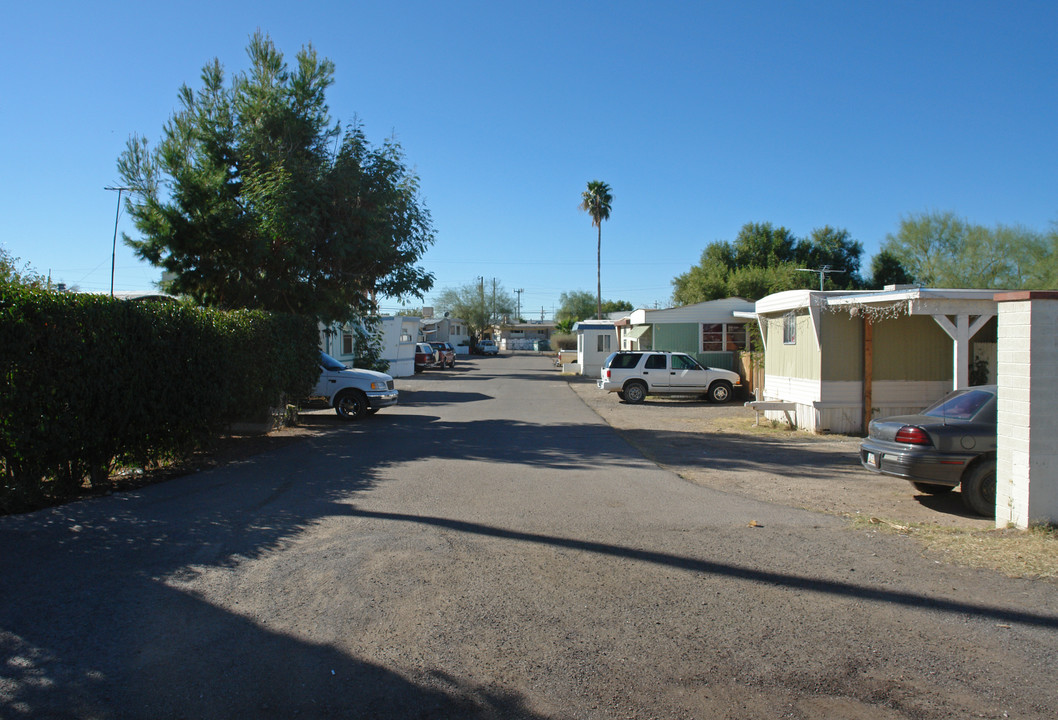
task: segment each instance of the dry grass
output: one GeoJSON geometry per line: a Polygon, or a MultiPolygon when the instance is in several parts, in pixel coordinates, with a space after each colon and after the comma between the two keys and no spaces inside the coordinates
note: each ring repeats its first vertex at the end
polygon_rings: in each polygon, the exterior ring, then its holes
{"type": "Polygon", "coordinates": [[[861,518],[854,522],[853,527],[860,528],[867,526],[885,531],[909,535],[924,545],[927,551],[940,555],[944,561],[964,566],[991,569],[1010,577],[1040,579],[1058,582],[1058,528],[1050,525],[1038,525],[1026,530],[1005,529],[977,530],[946,528],[925,524],[905,525],[876,518],[861,518]]]}

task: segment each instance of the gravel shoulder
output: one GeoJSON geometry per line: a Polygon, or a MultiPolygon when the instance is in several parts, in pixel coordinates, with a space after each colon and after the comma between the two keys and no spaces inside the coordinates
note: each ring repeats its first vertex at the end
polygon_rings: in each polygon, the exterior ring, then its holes
{"type": "Polygon", "coordinates": [[[641,405],[630,405],[620,401],[615,394],[599,391],[593,379],[570,375],[569,385],[582,401],[650,459],[693,483],[778,504],[852,517],[878,518],[897,524],[924,523],[944,527],[983,530],[993,528],[995,522],[966,512],[957,491],[946,496],[930,496],[917,493],[908,481],[872,473],[860,467],[858,456],[859,437],[836,435],[817,435],[765,422],[755,427],[755,413],[737,402],[717,406],[694,400],[650,397],[641,405]]]}

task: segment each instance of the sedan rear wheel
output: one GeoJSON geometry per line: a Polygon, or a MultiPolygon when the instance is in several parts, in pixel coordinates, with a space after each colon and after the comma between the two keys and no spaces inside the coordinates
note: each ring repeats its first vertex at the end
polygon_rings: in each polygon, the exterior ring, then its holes
{"type": "Polygon", "coordinates": [[[968,469],[962,480],[961,487],[962,500],[966,508],[981,515],[994,517],[995,513],[996,483],[996,474],[995,459],[982,461],[968,469]]]}

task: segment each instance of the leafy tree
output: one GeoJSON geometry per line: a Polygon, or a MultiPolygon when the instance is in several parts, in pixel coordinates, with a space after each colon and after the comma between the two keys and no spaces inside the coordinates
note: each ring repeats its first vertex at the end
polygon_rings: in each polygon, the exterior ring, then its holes
{"type": "Polygon", "coordinates": [[[709,244],[703,251],[699,264],[673,279],[675,305],[684,305],[733,296],[755,300],[772,293],[793,289],[818,287],[818,276],[800,271],[799,267],[814,269],[825,267],[845,271],[840,274],[828,274],[825,279],[827,287],[852,288],[863,286],[859,271],[862,244],[852,239],[848,231],[827,226],[812,231],[808,238],[800,239],[784,227],[776,227],[769,223],[746,223],[733,242],[719,241],[709,244]]]}
{"type": "Polygon", "coordinates": [[[559,298],[559,308],[555,314],[556,322],[568,322],[571,328],[573,323],[593,317],[600,309],[603,315],[613,312],[634,310],[632,304],[626,301],[619,301],[607,300],[598,305],[597,298],[592,296],[589,291],[572,291],[562,293],[559,298]]]}
{"type": "Polygon", "coordinates": [[[326,321],[343,320],[373,312],[376,295],[420,298],[432,287],[433,276],[416,265],[434,239],[430,215],[419,199],[417,177],[406,168],[400,144],[387,140],[380,148],[369,144],[359,123],[344,130],[330,119],[324,94],[333,82],[334,64],[318,57],[311,46],[301,49],[291,70],[268,37],[257,32],[247,48],[251,68],[227,85],[218,59],[204,67],[198,92],[184,85],[179,91],[180,107],[164,127],[161,142],[152,150],[144,137],[132,136],[118,162],[119,174],[132,191],[126,207],[143,239],[124,238],[140,257],[168,271],[166,289],[209,306],[293,312],[326,321]]]}
{"type": "Polygon", "coordinates": [[[830,278],[840,286],[846,288],[857,288],[863,285],[859,272],[863,250],[862,243],[852,240],[850,233],[844,229],[837,229],[827,226],[813,230],[808,238],[797,244],[797,260],[802,266],[809,269],[829,269],[840,271],[841,278],[830,278]]]}
{"type": "Polygon", "coordinates": [[[791,231],[783,227],[775,228],[769,223],[747,223],[741,229],[732,246],[732,264],[728,266],[732,269],[739,267],[768,267],[784,263],[790,263],[799,261],[797,250],[798,241],[791,231]]]}
{"type": "Polygon", "coordinates": [[[371,315],[353,324],[354,341],[354,360],[353,365],[357,368],[375,370],[381,372],[388,372],[390,363],[383,358],[384,347],[382,336],[382,319],[376,315],[371,315]]]}
{"type": "Polygon", "coordinates": [[[883,250],[873,257],[871,263],[872,287],[880,289],[888,285],[898,285],[911,284],[913,280],[898,258],[890,252],[883,250]]]}
{"type": "Polygon", "coordinates": [[[502,287],[494,283],[491,288],[486,288],[483,282],[444,290],[434,301],[435,306],[442,312],[446,312],[465,321],[472,336],[479,337],[481,333],[504,318],[512,315],[515,310],[515,301],[502,287]]]}
{"type": "Polygon", "coordinates": [[[570,325],[593,316],[601,307],[596,298],[587,291],[571,291],[562,293],[559,297],[559,307],[555,314],[556,321],[568,321],[570,325]]]}
{"type": "Polygon", "coordinates": [[[914,281],[929,287],[950,287],[1016,289],[1032,289],[1050,286],[1054,279],[1055,255],[1055,238],[1024,227],[998,225],[993,228],[971,223],[951,212],[930,212],[903,218],[896,234],[889,234],[881,250],[897,261],[914,281]]]}
{"type": "Polygon", "coordinates": [[[582,193],[581,210],[588,212],[592,219],[592,224],[598,228],[597,252],[597,317],[602,318],[601,283],[601,222],[610,218],[612,199],[611,187],[606,183],[598,180],[594,180],[587,183],[587,190],[582,193]]]}
{"type": "Polygon", "coordinates": [[[27,265],[20,265],[20,260],[12,256],[4,248],[0,246],[0,284],[23,285],[42,288],[47,286],[47,281],[27,265]]]}
{"type": "Polygon", "coordinates": [[[619,301],[607,300],[602,303],[602,313],[605,315],[616,312],[630,312],[635,309],[631,303],[627,301],[619,301]]]}

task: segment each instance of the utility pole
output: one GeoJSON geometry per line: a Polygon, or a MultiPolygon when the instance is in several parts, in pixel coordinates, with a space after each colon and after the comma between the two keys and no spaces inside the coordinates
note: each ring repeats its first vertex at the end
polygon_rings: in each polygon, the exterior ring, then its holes
{"type": "Polygon", "coordinates": [[[517,300],[516,321],[520,321],[521,317],[520,309],[520,305],[521,295],[524,291],[524,289],[518,289],[514,291],[518,296],[517,300]]]}
{"type": "Polygon", "coordinates": [[[110,292],[110,297],[114,298],[114,281],[116,257],[116,241],[121,205],[121,194],[125,191],[131,191],[132,188],[120,186],[105,186],[105,190],[118,192],[117,208],[115,218],[114,232],[112,250],[112,266],[110,292]]]}

